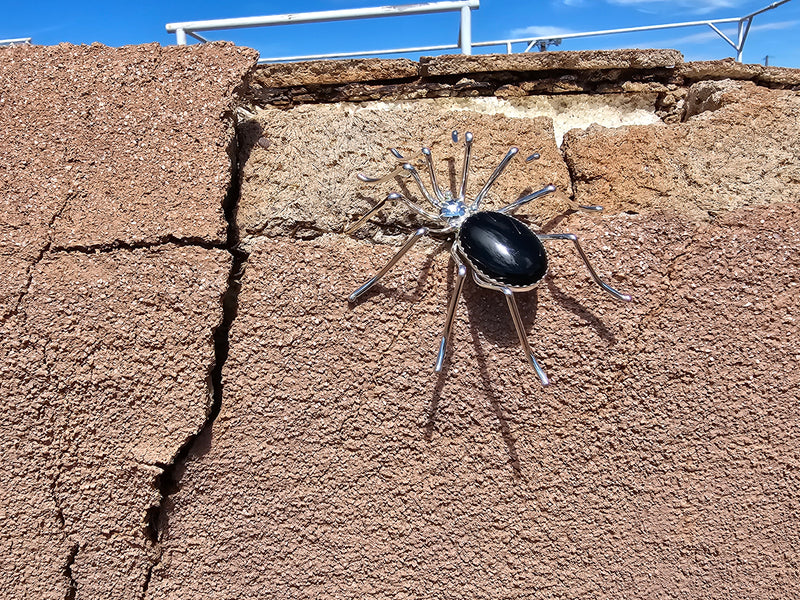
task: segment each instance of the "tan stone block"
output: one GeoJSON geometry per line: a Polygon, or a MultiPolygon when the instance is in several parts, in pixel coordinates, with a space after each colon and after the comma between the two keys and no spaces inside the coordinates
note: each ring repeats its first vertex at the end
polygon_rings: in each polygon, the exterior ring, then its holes
{"type": "Polygon", "coordinates": [[[800,99],[792,92],[768,89],[749,83],[723,82],[702,82],[691,88],[687,101],[690,117],[686,122],[667,125],[634,126],[611,129],[597,127],[569,132],[565,137],[563,149],[572,174],[577,201],[582,204],[601,204],[614,211],[674,210],[693,219],[705,220],[737,208],[777,202],[796,202],[800,194],[800,168],[796,159],[800,136],[796,125],[800,118],[800,99]]]}
{"type": "Polygon", "coordinates": [[[268,87],[287,87],[311,85],[327,85],[412,78],[418,76],[419,66],[417,62],[406,59],[355,59],[304,61],[280,64],[267,64],[259,66],[253,77],[253,84],[268,87]]]}
{"type": "Polygon", "coordinates": [[[597,50],[593,51],[564,51],[533,53],[478,55],[450,55],[422,58],[422,76],[438,76],[499,71],[530,72],[558,70],[583,71],[618,69],[640,69],[671,68],[683,62],[682,54],[676,50],[597,50]]]}
{"type": "Polygon", "coordinates": [[[676,75],[681,77],[690,82],[713,79],[756,80],[760,82],[789,86],[800,85],[800,69],[781,67],[766,67],[759,64],[744,64],[736,62],[732,57],[716,61],[695,61],[682,64],[676,70],[676,75]]]}
{"type": "MultiPolygon", "coordinates": [[[[461,169],[464,146],[451,144],[451,130],[475,133],[467,194],[474,197],[510,147],[518,146],[521,151],[486,197],[486,207],[499,207],[550,183],[558,187],[560,192],[542,202],[531,203],[520,213],[541,218],[567,206],[569,176],[555,141],[551,118],[514,118],[438,107],[433,99],[395,104],[301,106],[288,111],[268,109],[259,112],[257,119],[242,125],[243,161],[242,187],[236,222],[243,237],[262,235],[294,235],[300,237],[315,237],[325,232],[340,231],[393,191],[399,191],[422,206],[427,203],[412,182],[394,180],[378,185],[368,185],[355,178],[358,171],[373,176],[384,176],[399,164],[387,149],[397,146],[405,157],[413,157],[425,145],[432,149],[441,188],[454,188],[461,169]],[[541,158],[527,163],[524,159],[536,151],[541,158]],[[267,149],[258,145],[257,140],[262,137],[269,141],[267,149]]],[[[416,222],[407,207],[386,208],[374,220],[389,225],[396,235],[416,222]]],[[[423,181],[427,179],[427,171],[417,159],[423,181]]],[[[374,235],[374,230],[366,227],[363,234],[374,235]]]]}

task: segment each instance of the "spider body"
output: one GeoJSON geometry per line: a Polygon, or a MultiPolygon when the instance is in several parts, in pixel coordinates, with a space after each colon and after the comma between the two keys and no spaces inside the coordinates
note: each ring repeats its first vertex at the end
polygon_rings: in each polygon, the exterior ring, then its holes
{"type": "MultiPolygon", "coordinates": [[[[439,228],[419,227],[382,269],[349,296],[348,300],[353,303],[388,272],[417,241],[428,234],[447,234],[454,238],[450,250],[457,269],[454,289],[449,302],[435,369],[438,373],[442,368],[460,294],[469,268],[476,285],[501,292],[504,296],[525,356],[545,387],[549,380],[532,353],[514,294],[531,290],[544,278],[548,269],[548,259],[542,240],[567,240],[573,242],[577,251],[595,282],[617,300],[630,301],[631,297],[617,291],[601,280],[594,270],[575,235],[570,233],[552,234],[535,233],[522,222],[508,214],[523,205],[556,189],[552,184],[493,211],[480,211],[480,203],[495,181],[518,152],[518,148],[511,148],[473,200],[467,200],[466,191],[473,135],[469,132],[464,135],[465,150],[459,191],[441,190],[436,179],[430,150],[424,147],[420,153],[425,159],[433,192],[427,189],[414,166],[395,149],[390,151],[402,164],[382,178],[370,178],[358,173],[359,180],[368,183],[380,183],[397,176],[412,177],[423,196],[436,212],[423,208],[400,194],[392,192],[345,231],[351,233],[359,228],[389,201],[401,202],[422,217],[437,224],[439,228]]],[[[603,210],[597,206],[578,206],[585,210],[603,210]]],[[[453,132],[453,141],[458,142],[457,132],[453,132]]],[[[537,153],[526,160],[538,158],[537,153]]]]}
{"type": "Polygon", "coordinates": [[[532,289],[541,281],[547,272],[548,262],[543,244],[525,224],[510,216],[495,211],[482,211],[470,215],[461,225],[456,236],[455,249],[472,269],[482,277],[496,285],[502,286],[506,285],[516,290],[525,291],[532,289]]]}

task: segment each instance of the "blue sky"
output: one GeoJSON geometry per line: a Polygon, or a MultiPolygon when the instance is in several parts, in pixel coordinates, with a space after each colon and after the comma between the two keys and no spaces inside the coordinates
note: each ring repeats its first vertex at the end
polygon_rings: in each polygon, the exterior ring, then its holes
{"type": "MultiPolygon", "coordinates": [[[[414,0],[280,0],[233,3],[205,0],[114,2],[0,0],[4,19],[0,20],[0,39],[32,36],[34,43],[50,45],[61,42],[88,43],[96,41],[113,46],[154,42],[175,44],[175,35],[165,33],[165,23],[172,22],[410,3],[414,0]]],[[[473,41],[486,41],[533,35],[548,35],[685,21],[742,16],[768,5],[770,0],[481,0],[481,7],[473,12],[473,41]]],[[[229,40],[258,49],[265,57],[406,47],[455,43],[458,31],[458,13],[319,24],[311,24],[241,30],[208,32],[208,38],[229,40]]],[[[559,50],[602,49],[631,47],[678,48],[688,60],[719,59],[733,55],[733,49],[707,27],[702,27],[564,41],[559,50]]],[[[795,0],[755,18],[744,52],[744,62],[763,63],[766,55],[770,64],[800,68],[800,0],[795,0]]],[[[735,24],[721,27],[734,40],[736,35],[735,24]]],[[[497,47],[476,52],[504,51],[497,47]]]]}

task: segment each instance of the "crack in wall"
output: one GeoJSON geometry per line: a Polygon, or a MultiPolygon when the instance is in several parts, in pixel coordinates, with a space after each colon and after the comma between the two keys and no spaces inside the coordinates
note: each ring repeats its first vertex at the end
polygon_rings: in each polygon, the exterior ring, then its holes
{"type": "Polygon", "coordinates": [[[4,315],[0,314],[0,324],[4,323],[18,314],[19,309],[28,293],[32,283],[34,270],[37,266],[51,250],[54,235],[53,228],[56,221],[61,215],[69,202],[76,194],[75,193],[66,195],[60,207],[54,213],[48,224],[48,240],[41,249],[37,256],[27,269],[25,287],[20,293],[14,306],[9,312],[4,315]]]}
{"type": "Polygon", "coordinates": [[[109,243],[84,245],[54,246],[48,249],[53,253],[85,253],[89,254],[100,253],[105,253],[122,250],[152,249],[169,244],[198,247],[209,250],[214,249],[230,250],[228,243],[217,243],[198,237],[185,237],[175,236],[170,234],[153,240],[147,241],[126,242],[119,240],[109,243]]]}
{"type": "Polygon", "coordinates": [[[77,592],[77,582],[72,572],[72,566],[73,566],[80,547],[79,543],[75,543],[70,552],[65,566],[63,572],[68,582],[68,586],[65,595],[65,600],[75,600],[77,592]]]}
{"type": "Polygon", "coordinates": [[[150,507],[147,512],[145,534],[157,551],[156,560],[149,566],[143,585],[141,598],[146,598],[154,569],[159,565],[163,555],[160,536],[163,532],[169,497],[175,494],[180,488],[179,483],[184,471],[184,467],[199,440],[209,433],[221,410],[223,390],[222,379],[222,370],[228,357],[229,347],[229,334],[232,324],[238,313],[238,299],[241,288],[241,280],[249,254],[239,247],[239,233],[235,218],[235,214],[241,189],[240,166],[237,159],[239,142],[237,132],[232,153],[231,181],[227,197],[224,203],[225,218],[228,224],[227,239],[225,246],[214,245],[210,247],[227,250],[233,258],[228,278],[228,285],[222,297],[223,312],[221,322],[214,331],[214,363],[210,370],[208,378],[212,401],[210,409],[202,426],[182,444],[169,463],[157,465],[164,471],[155,479],[161,498],[159,505],[150,507]]]}

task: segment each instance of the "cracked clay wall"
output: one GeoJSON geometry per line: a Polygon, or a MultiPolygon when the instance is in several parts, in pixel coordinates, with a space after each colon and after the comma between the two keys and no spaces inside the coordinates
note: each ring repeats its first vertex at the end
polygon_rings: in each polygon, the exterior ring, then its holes
{"type": "Polygon", "coordinates": [[[182,48],[26,47],[0,51],[3,213],[0,217],[2,442],[0,587],[15,598],[800,598],[797,298],[800,236],[799,72],[730,62],[684,63],[677,51],[559,52],[512,56],[320,62],[254,68],[255,54],[226,44],[182,48]],[[362,300],[348,304],[346,297],[388,261],[419,221],[401,207],[388,206],[352,237],[341,231],[392,190],[424,203],[407,179],[367,186],[354,173],[383,174],[395,166],[389,146],[408,156],[429,145],[442,186],[454,188],[463,150],[449,140],[453,129],[475,133],[469,191],[473,196],[511,145],[538,159],[513,161],[484,201],[495,208],[551,182],[558,191],[520,209],[518,216],[538,232],[575,232],[602,277],[634,298],[620,304],[593,283],[570,245],[548,241],[551,271],[536,291],[518,297],[528,338],[553,384],[543,389],[522,354],[502,296],[466,281],[442,374],[432,370],[454,277],[448,239],[424,239],[362,300]],[[577,204],[603,204],[603,213],[576,212],[577,204]]]}
{"type": "Polygon", "coordinates": [[[0,48],[0,203],[0,436],[3,458],[0,479],[0,589],[10,598],[141,598],[159,554],[156,538],[162,499],[161,479],[183,447],[204,426],[212,407],[212,370],[215,364],[214,333],[223,320],[222,299],[227,290],[232,263],[224,207],[235,165],[234,96],[257,59],[251,50],[216,44],[188,49],[164,48],[154,45],[113,49],[98,45],[0,48]]]}

